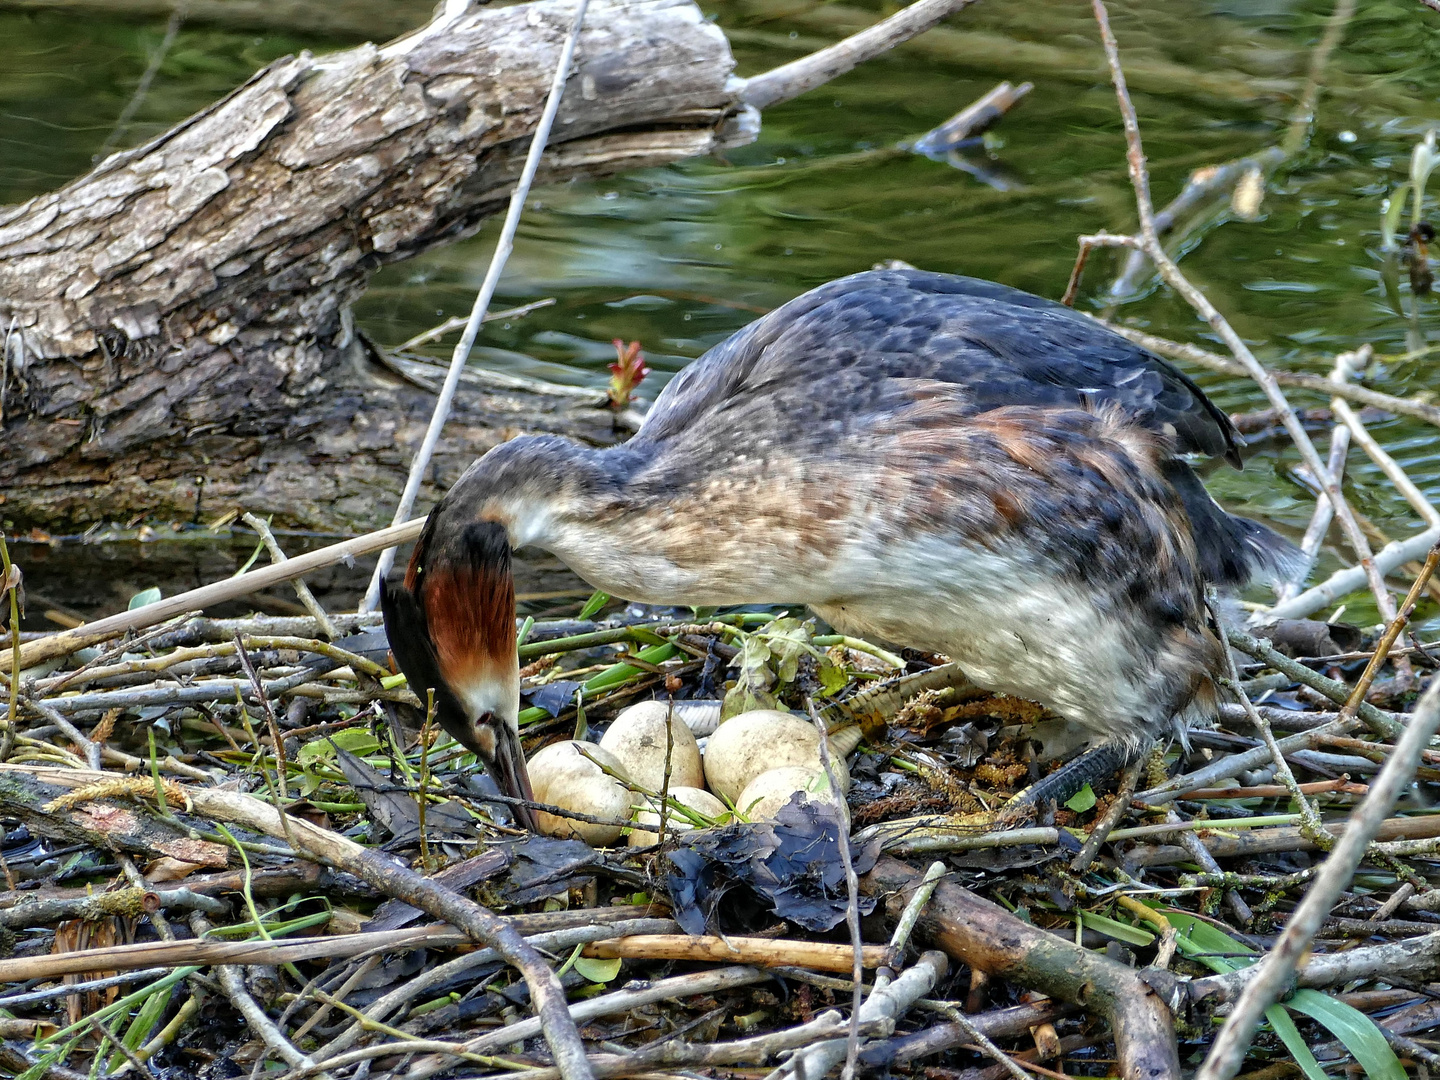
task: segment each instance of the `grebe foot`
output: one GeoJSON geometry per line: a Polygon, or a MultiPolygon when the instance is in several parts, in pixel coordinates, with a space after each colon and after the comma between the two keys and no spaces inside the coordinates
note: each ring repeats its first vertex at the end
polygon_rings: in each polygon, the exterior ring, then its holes
{"type": "Polygon", "coordinates": [[[1087,785],[1096,783],[1115,774],[1148,752],[1149,746],[1129,747],[1121,743],[1109,742],[1086,750],[1059,768],[1013,796],[1002,808],[1002,816],[1010,819],[1024,817],[1043,808],[1050,802],[1062,805],[1087,785]]]}

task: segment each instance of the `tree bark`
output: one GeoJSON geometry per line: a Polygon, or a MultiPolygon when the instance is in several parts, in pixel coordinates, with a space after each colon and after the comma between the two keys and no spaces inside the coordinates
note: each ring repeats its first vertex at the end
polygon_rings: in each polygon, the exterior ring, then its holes
{"type": "MultiPolygon", "coordinates": [[[[319,58],[304,54],[272,63],[223,100],[146,145],[113,156],[64,189],[0,211],[0,329],[5,335],[0,381],[0,484],[6,525],[74,526],[135,516],[188,520],[239,505],[291,526],[346,531],[375,528],[389,516],[433,401],[423,374],[385,364],[354,331],[349,309],[377,268],[468,235],[504,205],[519,170],[573,12],[569,0],[536,2],[445,17],[382,48],[369,45],[319,58]]],[[[756,113],[738,102],[729,44],[690,0],[634,3],[595,0],[539,179],[546,183],[664,164],[753,139],[756,113]]],[[[473,375],[463,387],[431,472],[436,495],[478,454],[522,431],[546,430],[604,444],[620,437],[620,418],[588,391],[537,392],[520,381],[473,375]]]]}

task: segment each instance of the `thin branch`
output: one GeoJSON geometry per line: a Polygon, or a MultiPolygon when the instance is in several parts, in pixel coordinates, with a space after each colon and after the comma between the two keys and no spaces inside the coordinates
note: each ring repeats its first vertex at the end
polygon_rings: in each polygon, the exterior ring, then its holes
{"type": "Polygon", "coordinates": [[[1126,133],[1128,162],[1140,225],[1139,241],[1166,283],[1206,320],[1266,395],[1307,466],[1321,482],[1335,509],[1335,514],[1364,571],[1382,617],[1388,622],[1395,614],[1394,603],[1373,560],[1369,545],[1337,484],[1326,473],[1324,463],[1271,373],[1256,359],[1246,343],[1200,290],[1194,287],[1165,252],[1155,232],[1147,169],[1135,108],[1129,96],[1116,42],[1103,0],[1092,0],[1126,133]]]}
{"type": "MultiPolygon", "coordinates": [[[[1301,618],[1327,607],[1343,596],[1360,588],[1366,583],[1367,567],[1356,566],[1337,571],[1324,581],[1290,600],[1279,602],[1263,613],[1266,619],[1301,618]]],[[[1423,556],[1435,543],[1440,542],[1440,526],[1434,526],[1403,540],[1391,542],[1373,556],[1373,565],[1381,574],[1387,574],[1398,567],[1423,556]]]]}
{"type": "Polygon", "coordinates": [[[1071,871],[1076,874],[1083,874],[1089,869],[1100,849],[1126,812],[1137,788],[1140,775],[1146,763],[1144,757],[1140,757],[1127,766],[1124,772],[1115,798],[1103,815],[1093,826],[1089,836],[1071,864],[1071,871]]]}
{"type": "Polygon", "coordinates": [[[849,821],[843,793],[832,765],[827,726],[812,702],[808,702],[811,718],[818,732],[818,746],[820,761],[827,778],[834,808],[839,852],[844,871],[847,890],[846,916],[853,951],[852,976],[854,987],[852,994],[852,1009],[845,1048],[842,1080],[853,1080],[859,1049],[859,1027],[862,1020],[862,939],[858,901],[858,879],[854,869],[851,851],[849,821]]]}
{"type": "Polygon", "coordinates": [[[1317,931],[1353,875],[1372,840],[1404,790],[1413,780],[1421,755],[1440,726],[1440,680],[1435,680],[1418,704],[1402,736],[1363,801],[1349,816],[1346,829],[1273,948],[1255,967],[1257,972],[1242,992],[1195,1080],[1228,1080],[1238,1072],[1266,1008],[1275,1003],[1286,990],[1317,931]]]}
{"type": "MultiPolygon", "coordinates": [[[[330,641],[338,640],[340,634],[303,579],[298,577],[292,580],[292,586],[300,602],[319,624],[322,634],[330,641]]],[[[267,522],[247,511],[242,517],[243,521],[257,532],[271,557],[272,562],[278,564],[288,561],[288,557],[279,546],[267,522]]]]}
{"type": "MultiPolygon", "coordinates": [[[[1300,592],[1314,565],[1316,556],[1333,520],[1333,506],[1322,492],[1317,497],[1311,520],[1307,527],[1300,546],[1303,557],[1301,564],[1294,569],[1291,580],[1284,583],[1279,594],[1280,601],[1292,600],[1300,592]]],[[[1337,485],[1343,483],[1350,441],[1350,430],[1340,422],[1332,425],[1331,440],[1327,460],[1328,475],[1337,485]]],[[[1337,387],[1346,385],[1354,363],[1358,362],[1359,354],[1351,352],[1343,352],[1337,355],[1329,378],[1337,387]]],[[[1331,397],[1332,411],[1338,397],[1331,397]]]]}
{"type": "MultiPolygon", "coordinates": [[[[256,1036],[260,1038],[270,1052],[274,1053],[292,1068],[304,1068],[312,1063],[310,1058],[294,1046],[249,993],[240,968],[234,964],[215,965],[214,972],[231,1003],[242,1015],[256,1036]]],[[[201,939],[211,927],[207,920],[197,913],[191,916],[191,927],[201,939]]]]}
{"type": "Polygon", "coordinates": [[[423,528],[424,520],[420,519],[362,535],[274,564],[160,600],[154,603],[23,644],[20,650],[22,666],[29,667],[48,659],[65,655],[132,630],[144,628],[273,586],[307,573],[415,539],[423,528]]]}
{"type": "MultiPolygon", "coordinates": [[[[460,379],[482,322],[511,251],[521,215],[557,113],[571,66],[589,0],[579,0],[573,21],[561,51],[544,109],[532,138],[522,171],[514,189],[493,255],[462,335],[453,352],[450,366],[422,442],[413,459],[392,525],[399,526],[410,516],[422,482],[451,409],[460,379]]],[[[360,608],[361,612],[373,611],[378,606],[382,583],[393,565],[396,549],[387,547],[381,554],[360,608]]]]}
{"type": "Polygon", "coordinates": [[[1440,525],[1440,513],[1431,503],[1388,452],[1377,442],[1348,403],[1336,397],[1332,402],[1332,411],[1342,421],[1354,440],[1380,469],[1427,525],[1432,528],[1440,525]]]}
{"type": "MultiPolygon", "coordinates": [[[[1413,417],[1435,426],[1440,426],[1440,407],[1423,402],[1387,394],[1350,383],[1337,385],[1331,378],[1304,373],[1277,371],[1270,374],[1281,385],[1312,391],[1327,398],[1340,397],[1389,412],[1413,417]]],[[[1248,370],[1236,361],[1192,344],[1177,342],[1105,320],[1097,320],[1113,332],[1157,354],[1194,363],[1220,373],[1239,376],[1248,376],[1248,370]]]]}
{"type": "MultiPolygon", "coordinates": [[[[1224,648],[1228,687],[1238,700],[1251,724],[1260,735],[1263,743],[1270,751],[1276,773],[1294,801],[1301,816],[1303,832],[1316,844],[1328,850],[1333,841],[1333,836],[1325,830],[1316,806],[1306,797],[1274,735],[1269,723],[1255,706],[1243,688],[1231,649],[1224,648]]],[[[1213,593],[1207,586],[1207,605],[1216,624],[1225,633],[1226,625],[1218,604],[1214,602],[1213,593]]]]}
{"type": "Polygon", "coordinates": [[[950,15],[961,10],[975,0],[916,0],[912,4],[878,23],[833,45],[744,81],[737,96],[743,104],[759,109],[790,100],[847,72],[859,65],[928,30],[950,15]]]}
{"type": "Polygon", "coordinates": [[[1355,715],[1384,663],[1395,641],[1406,625],[1419,599],[1440,561],[1440,543],[1432,548],[1395,617],[1388,625],[1375,647],[1373,654],[1351,694],[1341,709],[1340,717],[1343,721],[1355,715]]]}
{"type": "Polygon", "coordinates": [[[106,158],[123,137],[148,94],[153,81],[175,41],[183,23],[185,15],[184,4],[180,2],[173,10],[160,45],[150,57],[149,62],[138,83],[134,92],[117,120],[114,128],[92,160],[97,162],[106,158]]]}

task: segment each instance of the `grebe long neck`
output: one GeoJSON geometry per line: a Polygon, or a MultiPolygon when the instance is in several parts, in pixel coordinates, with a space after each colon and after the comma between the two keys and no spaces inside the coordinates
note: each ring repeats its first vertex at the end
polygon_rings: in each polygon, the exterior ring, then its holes
{"type": "Polygon", "coordinates": [[[475,463],[447,497],[441,513],[465,520],[489,520],[504,523],[513,547],[535,546],[554,553],[590,584],[625,599],[664,604],[718,604],[807,601],[793,589],[799,564],[821,554],[795,506],[778,497],[788,487],[754,456],[747,463],[723,460],[724,455],[667,454],[665,444],[640,437],[618,447],[595,449],[556,437],[522,437],[494,449],[475,463]],[[767,528],[752,528],[763,517],[767,528]]]}

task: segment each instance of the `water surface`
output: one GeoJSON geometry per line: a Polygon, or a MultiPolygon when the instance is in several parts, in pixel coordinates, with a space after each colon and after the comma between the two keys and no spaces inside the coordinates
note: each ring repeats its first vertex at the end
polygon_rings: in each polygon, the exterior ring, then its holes
{"type": "MultiPolygon", "coordinates": [[[[555,298],[554,306],[486,329],[473,362],[560,382],[603,386],[614,337],[641,341],[655,371],[644,393],[752,318],[815,285],[886,259],[994,279],[1055,298],[1065,289],[1079,233],[1135,228],[1121,128],[1086,5],[1055,0],[983,0],[926,39],[766,114],[759,141],[718,158],[534,192],[496,304],[555,298]],[[1036,90],[975,149],[953,163],[916,156],[901,147],[1003,79],[1034,81],[1036,90]]],[[[1269,365],[1325,374],[1335,352],[1368,343],[1390,358],[1437,337],[1437,305],[1399,283],[1399,312],[1381,282],[1381,201],[1406,178],[1412,145],[1440,116],[1440,19],[1410,0],[1366,0],[1331,60],[1306,146],[1271,178],[1258,221],[1238,221],[1221,201],[1176,241],[1185,268],[1269,365]]],[[[292,30],[182,26],[130,124],[114,129],[165,32],[165,24],[0,11],[9,46],[0,89],[0,203],[26,199],[86,170],[100,148],[131,146],[208,103],[273,58],[303,48],[321,51],[350,45],[292,30]]],[[[1160,204],[1176,195],[1193,169],[1259,151],[1282,140],[1330,5],[1292,0],[1195,4],[1152,0],[1113,6],[1160,204]]],[[[359,325],[377,341],[391,346],[468,309],[494,243],[495,221],[470,240],[381,272],[357,310],[359,325]]],[[[703,5],[731,35],[741,75],[767,69],[839,35],[852,8],[796,0],[707,0],[703,5]]],[[[1285,443],[1261,441],[1242,474],[1216,467],[1206,478],[1226,505],[1299,535],[1314,501],[1290,473],[1297,456],[1285,443]]],[[[1169,337],[1220,347],[1182,302],[1149,279],[1120,304],[1108,297],[1119,260],[1105,252],[1091,260],[1078,306],[1169,337]]],[[[1353,453],[1347,486],[1356,507],[1390,537],[1417,530],[1420,520],[1368,462],[1353,453]]],[[[1414,421],[1379,418],[1371,428],[1432,498],[1440,494],[1440,454],[1433,429],[1414,421]]],[[[1405,395],[1436,387],[1435,358],[1382,362],[1371,386],[1405,395]]],[[[1192,371],[1223,408],[1244,412],[1264,405],[1249,381],[1192,371]]],[[[76,575],[87,560],[52,558],[31,571],[38,588],[48,564],[76,575]]],[[[249,552],[244,546],[205,556],[229,566],[249,552]]],[[[93,571],[112,587],[115,571],[97,557],[93,571]]],[[[1373,618],[1363,600],[1346,617],[1373,618]]],[[[445,359],[448,342],[428,350],[445,359]]]]}

